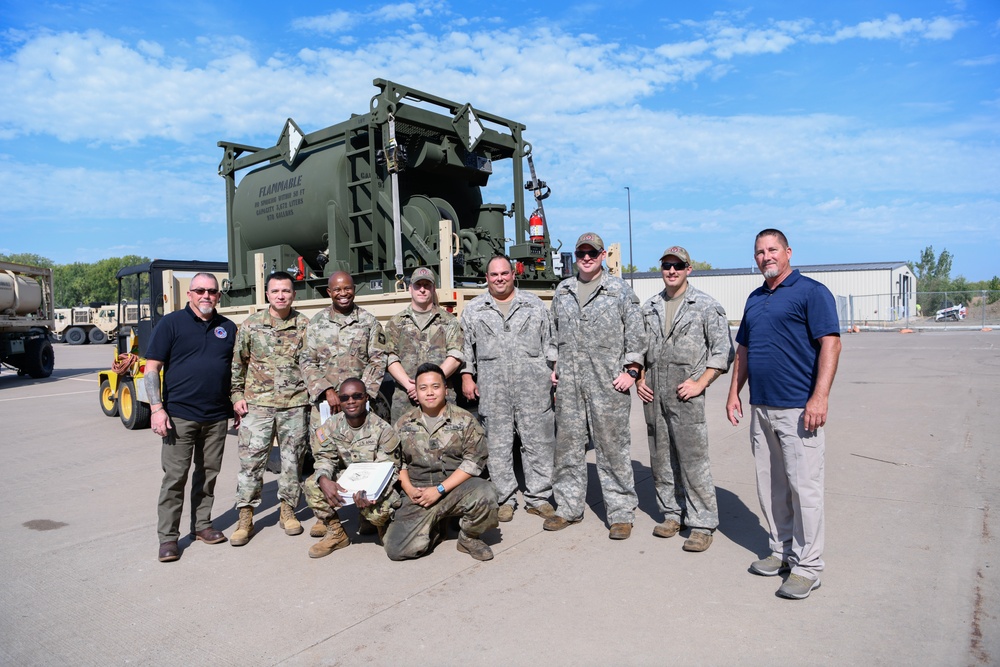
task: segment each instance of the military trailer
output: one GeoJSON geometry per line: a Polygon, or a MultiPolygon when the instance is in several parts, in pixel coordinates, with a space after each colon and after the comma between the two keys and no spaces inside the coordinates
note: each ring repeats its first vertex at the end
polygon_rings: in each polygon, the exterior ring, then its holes
{"type": "Polygon", "coordinates": [[[52,269],[0,262],[0,363],[16,370],[19,375],[28,375],[35,378],[49,377],[54,370],[54,353],[50,338],[54,322],[52,269]]]}
{"type": "Polygon", "coordinates": [[[542,202],[551,192],[535,174],[531,145],[523,139],[524,125],[487,112],[378,78],[373,82],[380,92],[371,98],[369,110],[341,123],[307,134],[288,118],[275,146],[266,149],[228,141],[218,142],[224,153],[218,171],[226,182],[229,279],[223,287],[221,310],[236,320],[264,306],[262,282],[271,271],[284,270],[295,276],[296,307],[307,313],[328,305],[325,288],[329,275],[340,269],[354,276],[360,303],[383,319],[400,310],[409,299],[404,280],[417,266],[431,266],[439,276],[439,299],[454,313],[483,288],[487,263],[495,255],[508,255],[515,263],[520,287],[537,290],[551,290],[560,278],[553,269],[553,251],[542,202]],[[504,164],[510,170],[503,182],[511,181],[510,204],[483,202],[483,189],[504,164]],[[504,219],[514,219],[514,239],[506,238],[504,219]],[[525,190],[531,193],[532,210],[527,212],[525,190]]]}

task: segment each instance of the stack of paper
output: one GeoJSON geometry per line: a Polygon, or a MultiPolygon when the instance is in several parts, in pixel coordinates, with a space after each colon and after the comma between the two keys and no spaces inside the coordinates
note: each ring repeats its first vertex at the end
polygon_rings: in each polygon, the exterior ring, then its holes
{"type": "Polygon", "coordinates": [[[368,499],[374,501],[379,497],[392,477],[395,465],[390,461],[384,462],[363,462],[350,464],[337,480],[338,484],[346,490],[340,494],[345,505],[354,504],[353,495],[359,491],[365,491],[368,499]]]}

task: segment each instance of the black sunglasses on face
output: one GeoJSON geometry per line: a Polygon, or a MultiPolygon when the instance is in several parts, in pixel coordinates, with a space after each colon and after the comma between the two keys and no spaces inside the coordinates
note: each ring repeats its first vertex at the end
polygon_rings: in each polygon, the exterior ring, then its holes
{"type": "Polygon", "coordinates": [[[349,394],[339,395],[338,397],[341,402],[347,402],[348,400],[361,401],[367,396],[363,393],[355,393],[353,394],[349,394]]]}
{"type": "Polygon", "coordinates": [[[687,268],[687,263],[682,261],[675,262],[665,261],[661,261],[661,269],[665,271],[671,268],[673,268],[678,271],[681,271],[687,268]]]}
{"type": "Polygon", "coordinates": [[[590,250],[576,250],[575,255],[577,259],[582,259],[586,257],[593,258],[598,258],[602,251],[594,249],[590,250]]]}
{"type": "Polygon", "coordinates": [[[191,288],[190,291],[200,296],[207,293],[212,296],[217,296],[220,292],[220,290],[216,288],[200,288],[191,288]]]}

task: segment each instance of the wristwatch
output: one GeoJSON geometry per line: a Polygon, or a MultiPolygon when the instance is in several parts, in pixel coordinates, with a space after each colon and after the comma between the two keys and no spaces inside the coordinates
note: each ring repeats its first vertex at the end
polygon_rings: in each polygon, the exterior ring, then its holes
{"type": "Polygon", "coordinates": [[[447,492],[443,484],[439,484],[436,488],[439,494],[443,495],[447,492]]]}
{"type": "Polygon", "coordinates": [[[625,371],[633,380],[637,380],[639,377],[639,372],[634,369],[629,368],[625,371]]]}

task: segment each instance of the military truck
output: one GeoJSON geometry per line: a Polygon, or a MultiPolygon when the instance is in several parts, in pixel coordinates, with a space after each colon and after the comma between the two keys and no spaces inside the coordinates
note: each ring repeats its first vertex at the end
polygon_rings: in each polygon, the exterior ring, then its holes
{"type": "Polygon", "coordinates": [[[104,344],[114,339],[117,333],[116,305],[100,304],[93,305],[68,308],[60,308],[55,310],[54,333],[58,340],[73,345],[78,345],[87,343],[104,344]]]}
{"type": "Polygon", "coordinates": [[[54,353],[50,338],[54,322],[52,269],[12,263],[0,262],[0,363],[16,370],[19,375],[28,375],[35,378],[49,377],[54,370],[54,353]]]}
{"type": "Polygon", "coordinates": [[[130,430],[149,428],[151,412],[143,381],[146,361],[145,355],[155,327],[166,314],[183,308],[187,302],[186,294],[192,277],[199,272],[213,273],[220,283],[227,278],[225,262],[154,260],[147,263],[123,268],[115,275],[118,281],[117,336],[112,368],[99,372],[99,403],[104,414],[110,417],[118,416],[125,427],[130,430]]]}

